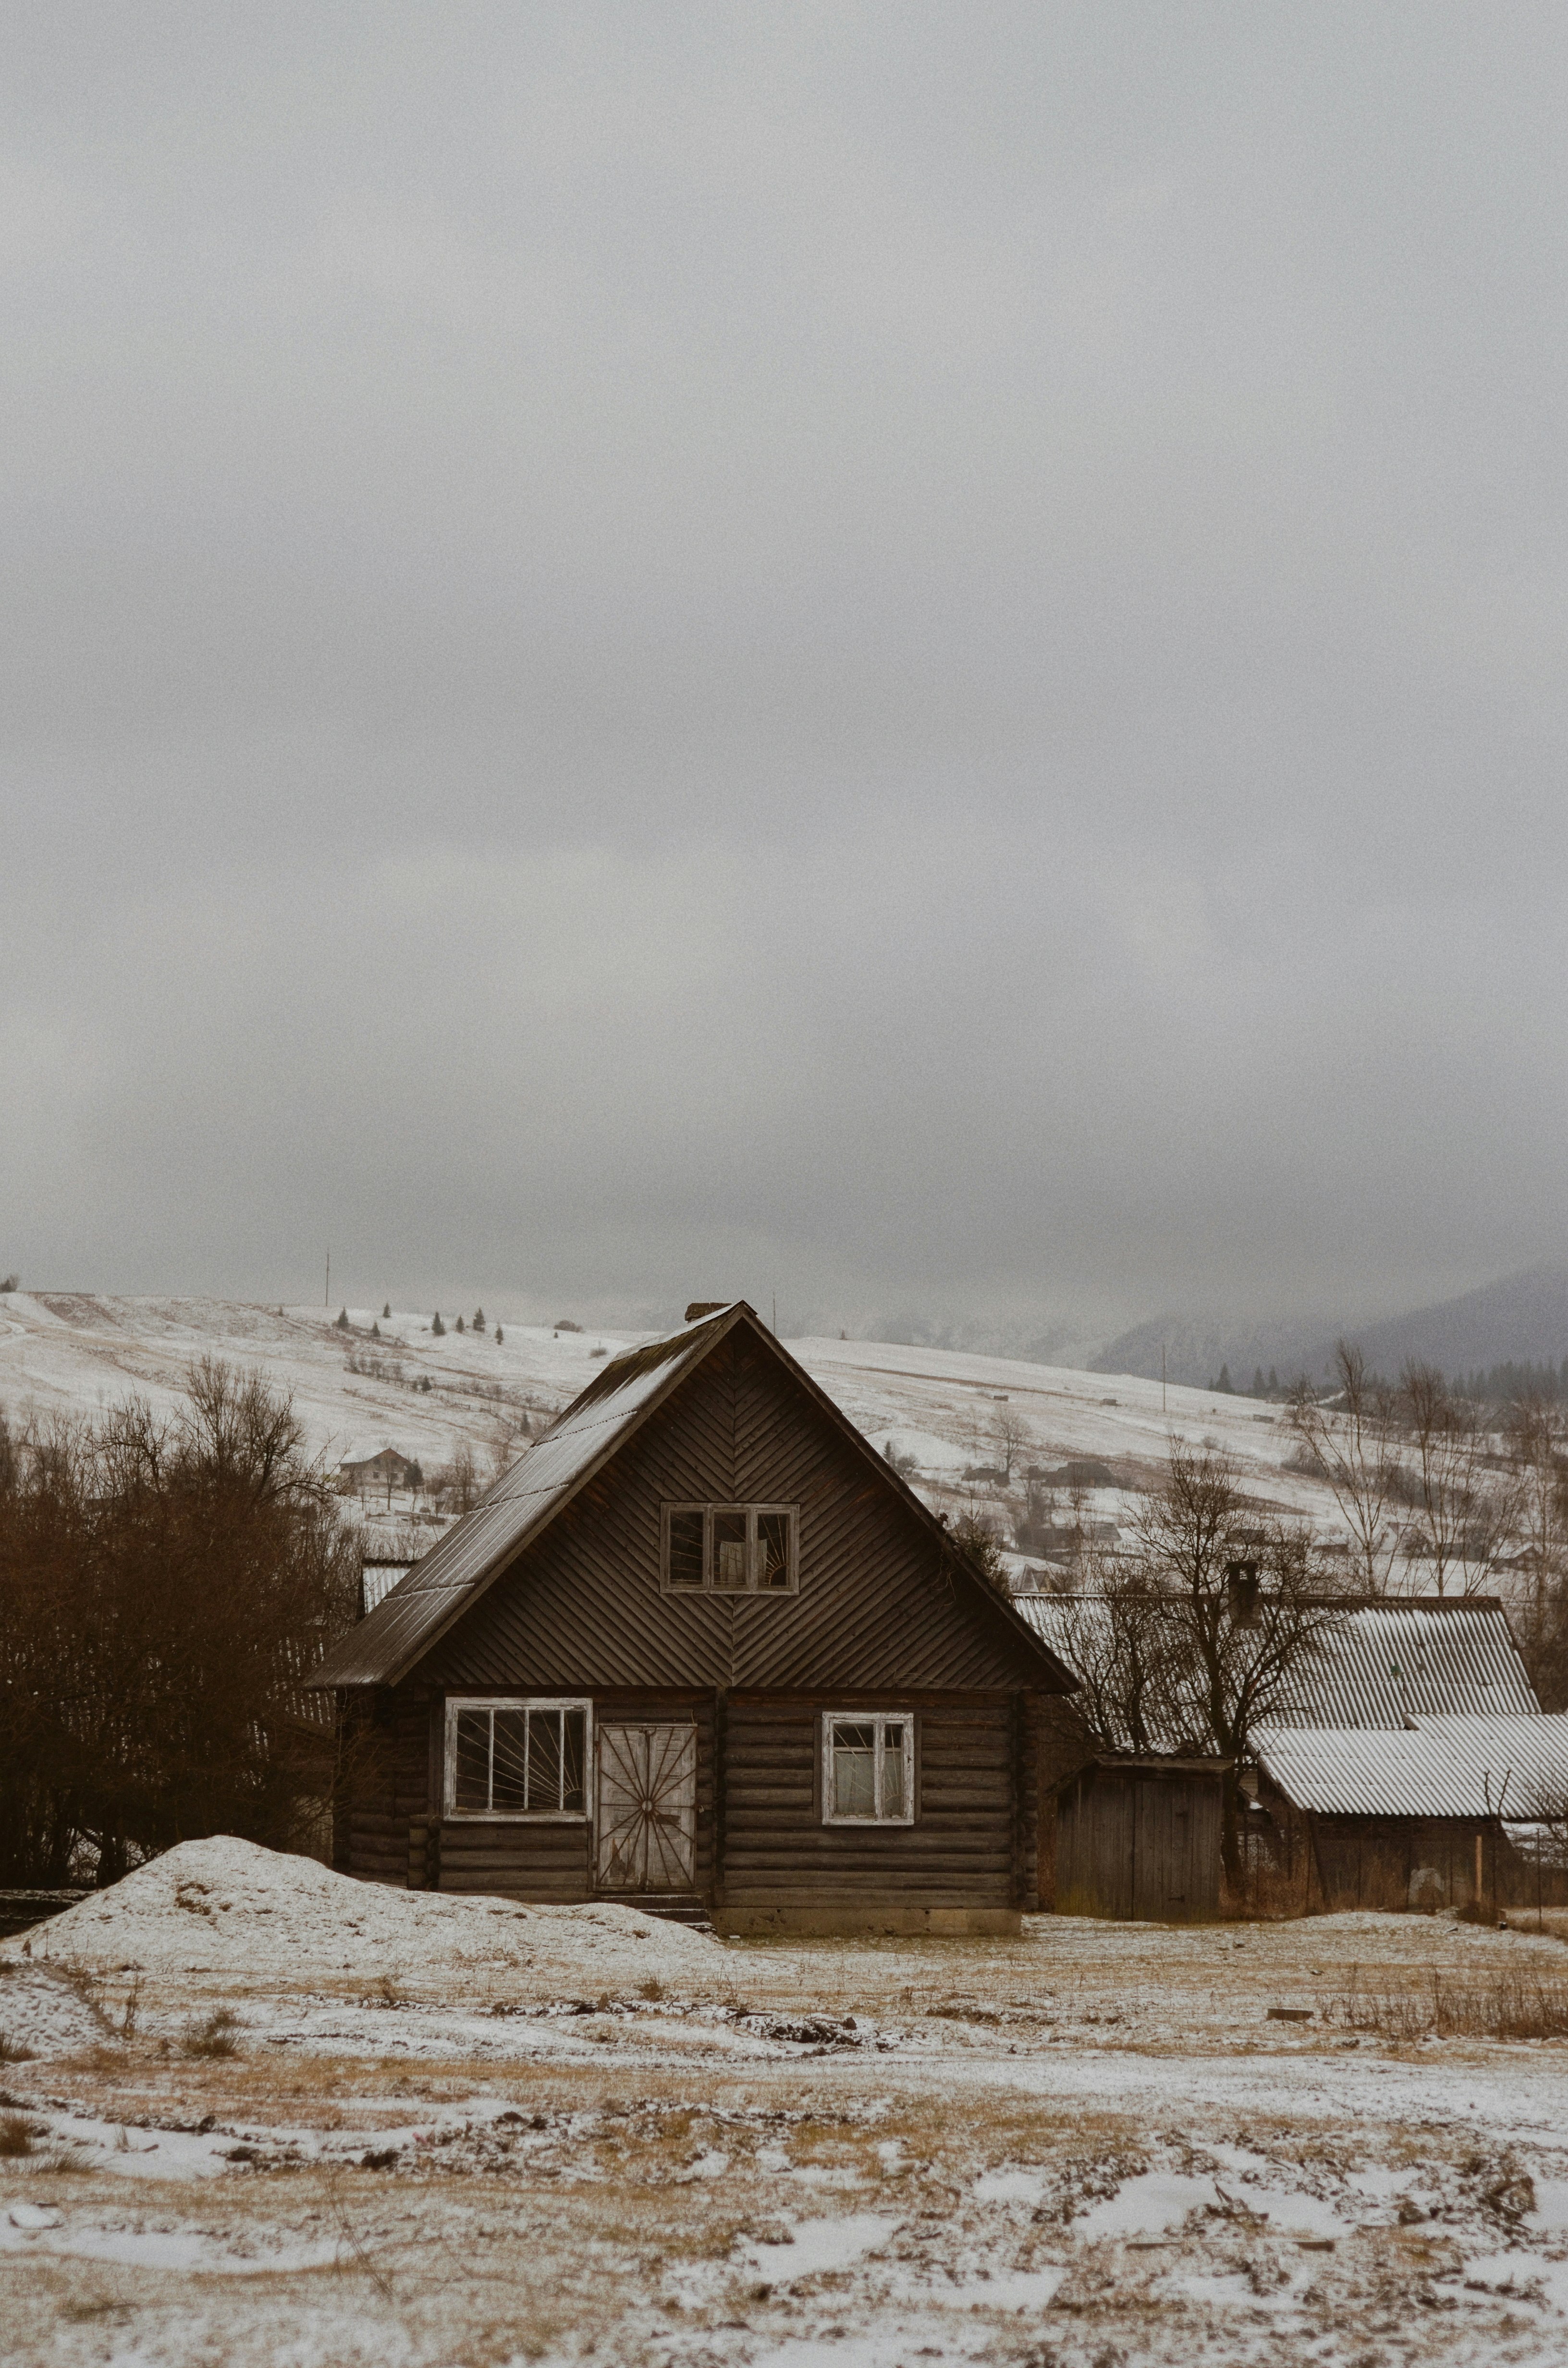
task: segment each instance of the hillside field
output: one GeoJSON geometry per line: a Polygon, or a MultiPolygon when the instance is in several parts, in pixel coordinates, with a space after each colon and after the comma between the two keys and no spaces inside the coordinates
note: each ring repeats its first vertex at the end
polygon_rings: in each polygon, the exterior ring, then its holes
{"type": "MultiPolygon", "coordinates": [[[[161,1409],[173,1409],[190,1363],[209,1354],[258,1371],[292,1398],[312,1451],[332,1463],[389,1444],[419,1462],[428,1479],[468,1446],[483,1477],[517,1448],[526,1424],[536,1435],[610,1357],[643,1335],[505,1325],[500,1345],[492,1331],[433,1334],[428,1311],[350,1309],[347,1333],[326,1310],[204,1300],[19,1292],[0,1296],[0,1407],[14,1423],[33,1416],[97,1414],[135,1392],[161,1409]]],[[[1118,1486],[1089,1490],[1081,1508],[1089,1518],[1116,1521],[1131,1492],[1157,1481],[1171,1437],[1221,1445],[1235,1458],[1247,1491],[1265,1504],[1312,1517],[1325,1536],[1338,1531],[1333,1503],[1324,1487],[1286,1467],[1290,1442],[1278,1407],[1172,1384],[1164,1397],[1158,1382],[896,1344],[805,1338],[786,1345],[876,1446],[914,1461],[915,1484],[937,1504],[1001,1502],[991,1483],[964,1480],[965,1470],[999,1463],[998,1420],[1012,1417],[1020,1434],[1011,1452],[1015,1484],[1030,1463],[1053,1472],[1071,1460],[1094,1459],[1108,1466],[1118,1486]]],[[[406,1497],[382,1513],[408,1514],[406,1497]]]]}

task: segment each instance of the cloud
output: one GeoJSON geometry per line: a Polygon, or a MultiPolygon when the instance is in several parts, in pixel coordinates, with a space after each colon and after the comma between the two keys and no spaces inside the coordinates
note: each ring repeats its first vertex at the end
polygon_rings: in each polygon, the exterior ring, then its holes
{"type": "Polygon", "coordinates": [[[7,1258],[38,1280],[291,1294],[330,1235],[350,1288],[497,1291],[651,1309],[734,1286],[813,1309],[926,1306],[1120,1321],[1178,1297],[1269,1307],[1385,1306],[1560,1249],[1562,815],[1562,181],[1552,105],[1568,39],[1554,11],[1487,23],[1447,7],[1287,19],[1111,9],[424,12],[65,12],[19,22],[0,127],[8,469],[0,563],[0,792],[6,817],[7,1258]]]}

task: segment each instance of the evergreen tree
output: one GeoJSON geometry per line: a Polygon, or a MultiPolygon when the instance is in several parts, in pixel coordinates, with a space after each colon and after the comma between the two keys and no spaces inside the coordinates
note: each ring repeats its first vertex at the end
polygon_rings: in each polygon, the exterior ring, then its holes
{"type": "Polygon", "coordinates": [[[504,1335],[501,1325],[497,1323],[494,1334],[495,1345],[499,1346],[503,1344],[504,1335]]]}
{"type": "Polygon", "coordinates": [[[1267,1384],[1268,1394],[1272,1396],[1278,1393],[1279,1386],[1276,1368],[1271,1364],[1268,1375],[1267,1384]]]}
{"type": "Polygon", "coordinates": [[[1255,1397],[1263,1397],[1267,1393],[1261,1366],[1256,1366],[1251,1393],[1255,1397]]]}
{"type": "Polygon", "coordinates": [[[382,1315],[383,1320],[390,1319],[391,1314],[390,1300],[383,1306],[382,1315]]]}
{"type": "Polygon", "coordinates": [[[377,1338],[381,1338],[379,1322],[373,1320],[371,1330],[371,1337],[377,1338]]]}
{"type": "Polygon", "coordinates": [[[456,1320],[456,1332],[460,1335],[464,1332],[464,1319],[460,1313],[456,1320]]]}
{"type": "Polygon", "coordinates": [[[350,1328],[346,1306],[341,1308],[339,1315],[335,1322],[335,1328],[346,1330],[350,1328]]]}
{"type": "Polygon", "coordinates": [[[434,1315],[431,1329],[434,1337],[444,1337],[446,1328],[443,1323],[438,1309],[434,1315]]]}
{"type": "Polygon", "coordinates": [[[483,1334],[486,1328],[483,1307],[478,1307],[475,1311],[472,1320],[472,1327],[474,1331],[483,1334]]]}
{"type": "Polygon", "coordinates": [[[1227,1362],[1222,1362],[1219,1377],[1214,1388],[1218,1394],[1233,1394],[1233,1386],[1229,1372],[1227,1362]]]}

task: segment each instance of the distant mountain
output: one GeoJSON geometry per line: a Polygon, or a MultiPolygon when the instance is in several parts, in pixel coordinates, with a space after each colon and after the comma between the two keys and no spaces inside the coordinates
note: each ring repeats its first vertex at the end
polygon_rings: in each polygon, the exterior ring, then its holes
{"type": "Polygon", "coordinates": [[[1283,1386],[1312,1369],[1306,1358],[1324,1332],[1324,1319],[1313,1316],[1296,1322],[1238,1324],[1212,1315],[1167,1316],[1142,1324],[1120,1335],[1086,1361],[1086,1371],[1161,1378],[1163,1349],[1167,1381],[1200,1388],[1210,1385],[1225,1367],[1236,1391],[1247,1392],[1257,1370],[1267,1378],[1272,1369],[1283,1386]]]}
{"type": "Polygon", "coordinates": [[[1449,1379],[1507,1363],[1560,1365],[1568,1353],[1568,1264],[1543,1264],[1447,1301],[1364,1326],[1325,1318],[1241,1324],[1212,1315],[1172,1315],[1144,1323],[1122,1334],[1085,1361],[1087,1371],[1159,1377],[1163,1345],[1168,1380],[1203,1388],[1216,1380],[1223,1365],[1238,1393],[1248,1390],[1256,1371],[1276,1372],[1282,1385],[1304,1373],[1319,1381],[1332,1372],[1337,1338],[1344,1336],[1360,1348],[1369,1368],[1392,1381],[1409,1360],[1433,1364],[1449,1379]]]}
{"type": "MultiPolygon", "coordinates": [[[[1551,1263],[1535,1267],[1447,1301],[1348,1332],[1371,1371],[1392,1381],[1408,1360],[1431,1364],[1449,1379],[1506,1363],[1560,1364],[1568,1354],[1568,1265],[1551,1263]]],[[[1336,1336],[1326,1329],[1306,1352],[1305,1370],[1315,1378],[1332,1369],[1336,1336]]]]}

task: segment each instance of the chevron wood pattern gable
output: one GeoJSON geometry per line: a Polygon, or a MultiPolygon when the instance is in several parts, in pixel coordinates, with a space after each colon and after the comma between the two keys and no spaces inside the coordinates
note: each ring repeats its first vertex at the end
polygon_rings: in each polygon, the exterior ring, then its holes
{"type": "Polygon", "coordinates": [[[822,1412],[744,1333],[732,1333],[427,1656],[419,1674],[436,1686],[551,1691],[600,1686],[733,1688],[1002,1688],[1040,1683],[1038,1668],[963,1591],[930,1533],[822,1412]],[[659,1508],[665,1501],[778,1501],[800,1505],[800,1593],[790,1596],[704,1597],[660,1592],[659,1508]]]}

